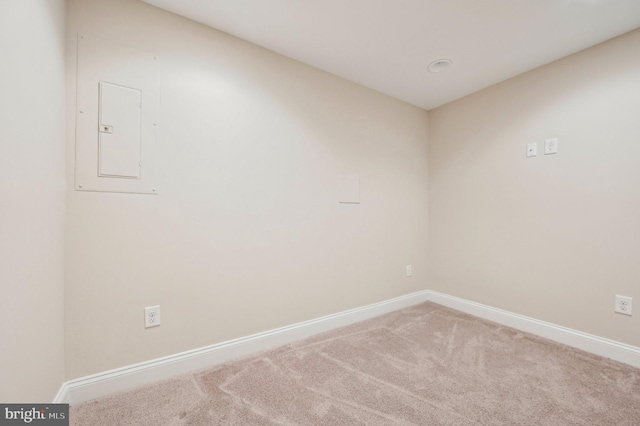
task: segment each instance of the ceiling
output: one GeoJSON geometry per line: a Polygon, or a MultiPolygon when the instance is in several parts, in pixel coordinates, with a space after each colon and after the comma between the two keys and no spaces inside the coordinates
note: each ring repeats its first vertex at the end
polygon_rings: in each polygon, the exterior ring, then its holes
{"type": "Polygon", "coordinates": [[[640,0],[142,0],[148,3],[186,17],[297,60],[428,110],[444,104],[527,71],[640,27],[640,0]],[[446,70],[437,74],[428,72],[428,64],[442,58],[450,59],[454,63],[446,70]]]}

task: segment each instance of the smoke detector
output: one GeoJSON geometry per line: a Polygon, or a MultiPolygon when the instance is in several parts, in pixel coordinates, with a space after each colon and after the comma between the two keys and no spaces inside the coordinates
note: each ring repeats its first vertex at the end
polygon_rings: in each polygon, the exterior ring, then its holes
{"type": "Polygon", "coordinates": [[[428,69],[430,72],[437,73],[441,72],[447,69],[452,65],[452,61],[449,59],[439,59],[429,64],[428,69]]]}

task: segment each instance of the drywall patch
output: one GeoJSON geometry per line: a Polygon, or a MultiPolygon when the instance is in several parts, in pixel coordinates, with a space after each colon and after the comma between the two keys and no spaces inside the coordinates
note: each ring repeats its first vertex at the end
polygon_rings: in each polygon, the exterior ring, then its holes
{"type": "Polygon", "coordinates": [[[346,176],[340,176],[339,203],[356,204],[360,204],[360,180],[358,177],[346,176]]]}

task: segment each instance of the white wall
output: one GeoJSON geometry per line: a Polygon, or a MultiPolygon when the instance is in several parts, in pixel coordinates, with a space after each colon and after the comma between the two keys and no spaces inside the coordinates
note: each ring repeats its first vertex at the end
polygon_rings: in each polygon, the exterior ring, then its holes
{"type": "Polygon", "coordinates": [[[640,301],[640,42],[640,29],[633,32],[492,87],[430,112],[429,153],[429,288],[640,347],[640,310],[632,317],[613,313],[615,294],[631,296],[640,301]],[[556,155],[543,156],[543,140],[559,137],[559,149],[556,155]],[[538,142],[538,157],[525,159],[525,144],[538,142]]]}
{"type": "Polygon", "coordinates": [[[67,379],[73,378],[235,338],[398,296],[426,288],[427,204],[427,112],[135,0],[69,0],[68,7],[68,202],[66,329],[67,379]],[[161,72],[161,101],[159,143],[160,196],[77,192],[73,190],[75,71],[76,32],[89,34],[157,54],[161,72]],[[337,201],[340,174],[361,177],[361,205],[340,205],[337,201]],[[155,304],[162,306],[162,325],[154,329],[143,329],[143,307],[155,304]],[[405,264],[413,264],[413,278],[405,278],[405,264]]]}
{"type": "Polygon", "coordinates": [[[0,402],[51,401],[64,379],[63,326],[64,262],[65,144],[64,126],[65,80],[65,0],[9,0],[0,2],[0,321],[0,402]]]}

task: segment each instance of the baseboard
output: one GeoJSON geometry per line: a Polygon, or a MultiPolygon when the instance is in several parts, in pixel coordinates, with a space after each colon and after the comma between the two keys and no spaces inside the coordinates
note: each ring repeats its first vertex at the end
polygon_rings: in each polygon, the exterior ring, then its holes
{"type": "Polygon", "coordinates": [[[426,290],[381,302],[233,340],[81,378],[65,382],[61,387],[54,401],[75,404],[117,392],[169,378],[176,375],[218,364],[237,358],[284,345],[323,332],[348,325],[407,307],[429,301],[488,320],[624,363],[640,368],[640,348],[635,347],[503,310],[467,300],[432,291],[426,290]]]}
{"type": "Polygon", "coordinates": [[[66,402],[68,386],[67,383],[69,382],[64,382],[61,386],[54,398],[52,402],[55,403],[62,403],[66,402]]]}
{"type": "Polygon", "coordinates": [[[176,375],[218,364],[237,358],[284,345],[323,332],[348,325],[407,307],[428,301],[428,291],[421,291],[381,302],[264,332],[177,354],[76,379],[66,382],[62,385],[54,401],[56,403],[76,404],[110,394],[172,377],[176,375]]]}
{"type": "Polygon", "coordinates": [[[467,300],[432,291],[428,291],[428,300],[435,303],[488,320],[545,338],[601,356],[625,363],[640,369],[640,348],[628,345],[543,321],[510,312],[467,300]]]}

